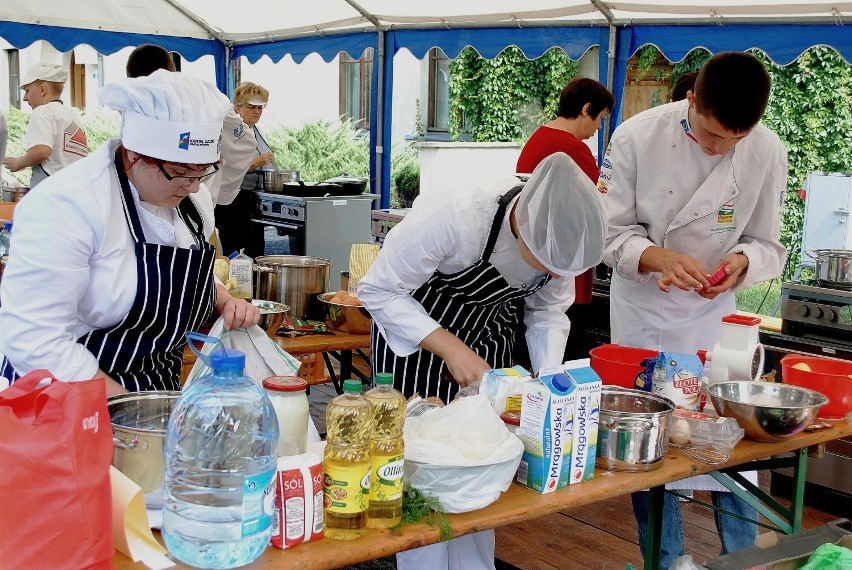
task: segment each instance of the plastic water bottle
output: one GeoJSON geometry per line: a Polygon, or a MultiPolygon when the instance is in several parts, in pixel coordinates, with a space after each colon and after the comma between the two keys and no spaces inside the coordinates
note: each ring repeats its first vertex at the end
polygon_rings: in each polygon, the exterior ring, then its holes
{"type": "Polygon", "coordinates": [[[371,459],[372,463],[367,525],[370,528],[392,528],[401,522],[402,506],[404,459],[403,425],[406,413],[406,399],[403,394],[393,388],[393,376],[387,373],[378,373],[375,379],[376,387],[366,392],[364,396],[373,406],[371,438],[371,459]]]}
{"type": "Polygon", "coordinates": [[[223,348],[217,339],[189,332],[187,338],[219,343],[220,347],[207,356],[194,351],[213,369],[211,373],[198,379],[185,389],[176,403],[169,419],[166,438],[166,466],[164,492],[163,535],[167,548],[180,561],[201,568],[225,569],[242,566],[255,560],[266,547],[271,535],[275,493],[276,453],[279,431],[275,410],[260,384],[244,375],[245,355],[240,351],[223,348]]]}
{"type": "Polygon", "coordinates": [[[362,536],[366,530],[370,482],[371,461],[369,448],[372,411],[372,406],[361,394],[362,387],[360,380],[350,379],[343,382],[343,393],[328,402],[326,415],[327,443],[324,453],[323,464],[325,475],[324,501],[325,505],[325,537],[337,540],[353,540],[362,536]]]}

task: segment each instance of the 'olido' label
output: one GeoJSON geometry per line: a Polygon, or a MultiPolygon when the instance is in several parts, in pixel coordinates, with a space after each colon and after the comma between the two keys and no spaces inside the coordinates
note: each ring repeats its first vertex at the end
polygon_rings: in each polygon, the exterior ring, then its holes
{"type": "Polygon", "coordinates": [[[393,456],[388,456],[374,455],[372,459],[372,477],[370,489],[370,501],[389,501],[401,498],[403,489],[403,482],[404,464],[403,455],[393,456]]]}

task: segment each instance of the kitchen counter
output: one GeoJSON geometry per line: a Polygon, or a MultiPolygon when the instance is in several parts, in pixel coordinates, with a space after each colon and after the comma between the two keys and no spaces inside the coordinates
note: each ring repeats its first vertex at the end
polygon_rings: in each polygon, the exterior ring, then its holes
{"type": "MultiPolygon", "coordinates": [[[[594,479],[558,491],[543,495],[514,484],[494,503],[477,511],[449,516],[454,537],[595,503],[601,500],[649,488],[661,499],[665,483],[700,474],[768,467],[766,458],[791,451],[797,453],[792,460],[798,475],[802,477],[807,461],[807,448],[843,437],[852,435],[852,422],[835,421],[831,428],[802,433],[778,443],[767,443],[745,440],[739,442],[728,462],[715,466],[695,462],[678,450],[671,448],[659,469],[642,473],[608,472],[596,469],[594,479]],[[750,462],[764,460],[755,465],[750,462]]],[[[355,541],[343,542],[325,539],[284,550],[269,547],[249,568],[330,569],[378,558],[413,548],[438,542],[438,531],[424,523],[405,526],[399,530],[367,530],[365,536],[355,541]]],[[[780,522],[784,533],[801,531],[802,498],[800,494],[793,497],[788,522],[780,522]]],[[[116,570],[144,570],[144,565],[134,563],[120,553],[112,559],[116,570]]],[[[647,548],[645,569],[654,567],[650,559],[659,548],[658,542],[647,548]]],[[[188,568],[178,563],[178,568],[188,568]]]]}

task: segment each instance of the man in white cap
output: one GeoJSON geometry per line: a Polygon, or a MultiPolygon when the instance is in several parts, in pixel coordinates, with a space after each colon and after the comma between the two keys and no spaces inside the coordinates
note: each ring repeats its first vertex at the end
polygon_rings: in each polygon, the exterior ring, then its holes
{"type": "Polygon", "coordinates": [[[215,252],[207,237],[213,232],[213,203],[202,182],[218,171],[221,124],[230,103],[214,86],[185,75],[161,70],[149,76],[109,84],[100,92],[100,102],[122,113],[121,138],[108,141],[88,157],[47,180],[16,208],[15,244],[0,287],[0,376],[13,381],[31,370],[45,368],[64,381],[106,377],[108,394],[148,390],[178,390],[186,331],[199,329],[215,308],[224,318],[226,329],[247,327],[259,322],[259,311],[245,300],[233,298],[213,275],[215,252]]]}
{"type": "MultiPolygon", "coordinates": [[[[411,212],[387,236],[381,251],[358,287],[359,298],[373,316],[373,371],[393,373],[395,387],[405,395],[438,396],[445,402],[452,400],[459,388],[480,380],[486,370],[511,366],[515,327],[523,318],[533,369],[561,364],[570,327],[566,311],[574,299],[574,277],[601,262],[607,222],[602,200],[588,176],[565,153],[555,153],[540,162],[525,185],[512,176],[488,180],[460,191],[418,197],[411,212]]],[[[494,568],[494,532],[485,531],[446,542],[397,554],[397,564],[402,570],[419,568],[473,570],[494,568]]]]}
{"type": "Polygon", "coordinates": [[[19,157],[5,157],[4,162],[11,172],[15,172],[28,167],[32,168],[30,187],[34,187],[49,176],[88,155],[88,149],[86,135],[76,114],[59,100],[69,73],[62,65],[40,63],[30,67],[21,79],[21,89],[25,92],[24,99],[32,108],[26,135],[27,152],[19,157]]]}

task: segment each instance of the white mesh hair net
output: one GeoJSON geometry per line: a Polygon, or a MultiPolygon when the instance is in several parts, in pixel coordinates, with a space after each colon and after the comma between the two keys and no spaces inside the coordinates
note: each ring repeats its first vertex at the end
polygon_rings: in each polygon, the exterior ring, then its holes
{"type": "Polygon", "coordinates": [[[534,170],[519,197],[515,210],[515,218],[520,235],[535,258],[550,271],[564,277],[577,275],[601,262],[604,249],[607,219],[604,204],[594,184],[572,159],[563,153],[555,153],[542,161],[534,170]]]}

